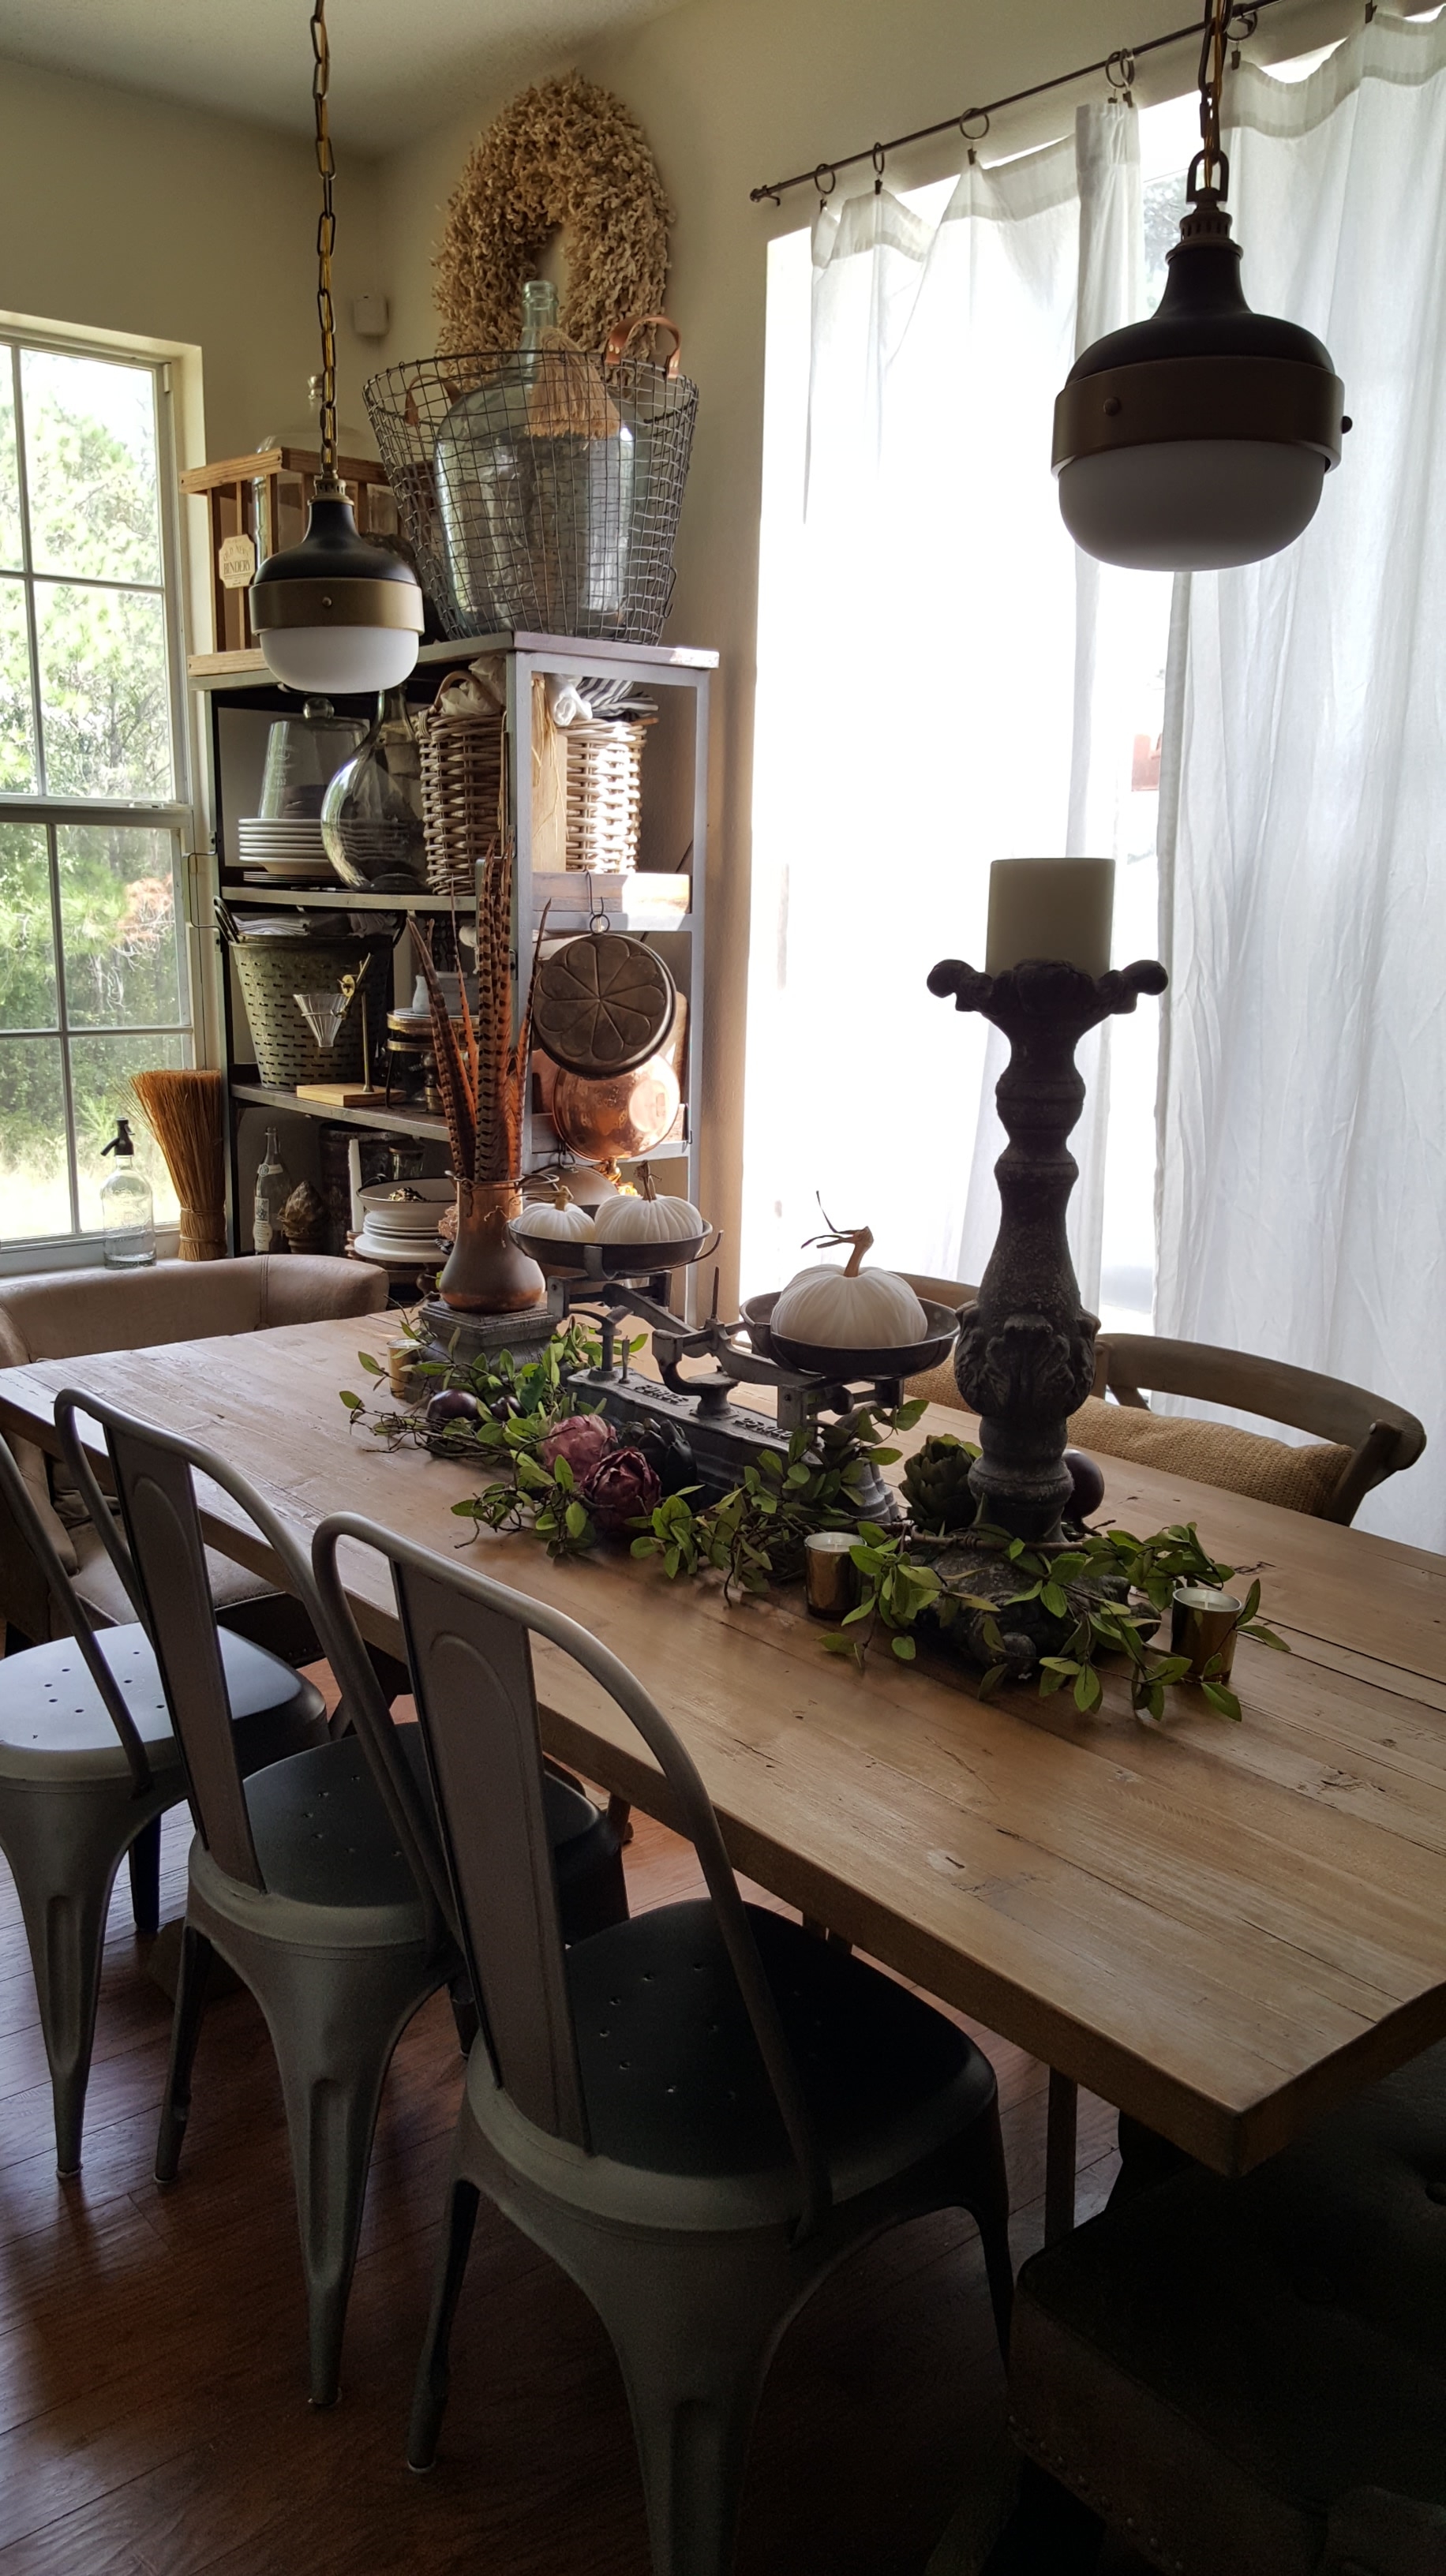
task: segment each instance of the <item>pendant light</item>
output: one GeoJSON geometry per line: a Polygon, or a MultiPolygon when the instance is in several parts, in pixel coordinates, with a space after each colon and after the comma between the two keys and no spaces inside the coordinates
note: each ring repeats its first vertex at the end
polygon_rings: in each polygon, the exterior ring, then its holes
{"type": "Polygon", "coordinates": [[[317,163],[321,178],[321,213],[318,226],[318,310],[321,338],[320,466],[303,541],[266,559],[250,591],[251,617],[267,663],[280,680],[301,691],[336,693],[378,692],[398,685],[414,667],[424,620],[422,593],[413,573],[397,554],[362,537],[336,471],[335,335],[331,290],[331,261],[335,236],[333,197],[334,163],[328,125],[329,48],[324,18],[325,0],[315,0],[311,22],[317,163]]]}
{"type": "Polygon", "coordinates": [[[1190,205],[1169,258],[1167,288],[1153,317],[1102,337],[1079,357],[1055,404],[1053,461],[1064,523],[1082,550],[1105,562],[1142,569],[1212,569],[1258,561],[1291,544],[1310,522],[1351,421],[1342,415],[1343,389],[1324,344],[1295,323],[1253,313],[1240,290],[1240,247],[1230,239],[1228,162],[1220,147],[1220,104],[1231,0],[1206,0],[1200,70],[1201,150],[1190,163],[1186,193],[1190,205]]]}

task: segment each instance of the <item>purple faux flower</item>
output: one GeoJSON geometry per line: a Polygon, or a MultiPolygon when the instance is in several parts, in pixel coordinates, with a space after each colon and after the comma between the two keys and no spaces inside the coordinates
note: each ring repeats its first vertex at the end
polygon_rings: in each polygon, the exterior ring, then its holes
{"type": "Polygon", "coordinates": [[[602,1532],[616,1536],[624,1534],[631,1521],[651,1514],[661,1500],[662,1486],[654,1468],[637,1448],[615,1449],[593,1466],[580,1487],[580,1498],[602,1532]]]}
{"type": "Polygon", "coordinates": [[[563,1420],[540,1444],[539,1455],[542,1465],[552,1472],[559,1458],[565,1458],[579,1484],[614,1445],[614,1432],[600,1415],[574,1415],[563,1420]]]}

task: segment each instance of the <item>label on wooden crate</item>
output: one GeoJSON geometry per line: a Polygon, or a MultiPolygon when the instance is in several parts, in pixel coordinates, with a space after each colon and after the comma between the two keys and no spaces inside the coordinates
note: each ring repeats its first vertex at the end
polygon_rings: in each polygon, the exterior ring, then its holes
{"type": "Polygon", "coordinates": [[[255,576],[257,563],[255,543],[250,534],[232,534],[223,540],[218,550],[218,569],[222,585],[229,589],[248,588],[255,576]]]}

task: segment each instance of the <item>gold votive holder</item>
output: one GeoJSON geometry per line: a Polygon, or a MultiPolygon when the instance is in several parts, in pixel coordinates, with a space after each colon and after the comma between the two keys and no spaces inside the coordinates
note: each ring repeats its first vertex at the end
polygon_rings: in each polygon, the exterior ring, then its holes
{"type": "Polygon", "coordinates": [[[1171,1628],[1171,1652],[1189,1659],[1188,1679],[1197,1682],[1206,1677],[1205,1668],[1213,1658],[1220,1659],[1209,1678],[1227,1683],[1231,1674],[1237,1629],[1244,1610],[1243,1601],[1219,1589],[1197,1584],[1178,1584],[1173,1594],[1171,1628]]]}
{"type": "Polygon", "coordinates": [[[415,1365],[417,1345],[411,1342],[400,1341],[389,1344],[387,1353],[388,1375],[392,1394],[401,1403],[418,1401],[426,1383],[419,1374],[415,1365]]]}
{"type": "Polygon", "coordinates": [[[851,1550],[859,1543],[856,1531],[828,1531],[808,1534],[804,1543],[805,1598],[810,1615],[837,1622],[856,1606],[860,1596],[859,1573],[852,1561],[851,1550]]]}

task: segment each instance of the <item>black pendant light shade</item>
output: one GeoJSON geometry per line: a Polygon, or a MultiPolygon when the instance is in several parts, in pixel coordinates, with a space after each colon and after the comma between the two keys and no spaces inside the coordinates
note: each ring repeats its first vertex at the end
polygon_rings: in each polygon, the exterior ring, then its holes
{"type": "Polygon", "coordinates": [[[299,544],[266,558],[250,592],[252,621],[269,665],[280,679],[299,689],[370,693],[397,685],[413,667],[424,622],[423,594],[412,572],[397,554],[362,537],[346,497],[318,489],[310,508],[306,535],[299,544]]]}
{"type": "Polygon", "coordinates": [[[1325,346],[1301,326],[1251,311],[1240,288],[1240,257],[1217,189],[1199,189],[1171,253],[1165,294],[1151,319],[1107,334],[1080,356],[1055,404],[1053,463],[1065,525],[1083,550],[1103,561],[1143,569],[1210,569],[1257,561],[1294,542],[1316,512],[1327,471],[1340,462],[1344,391],[1325,346]]]}

